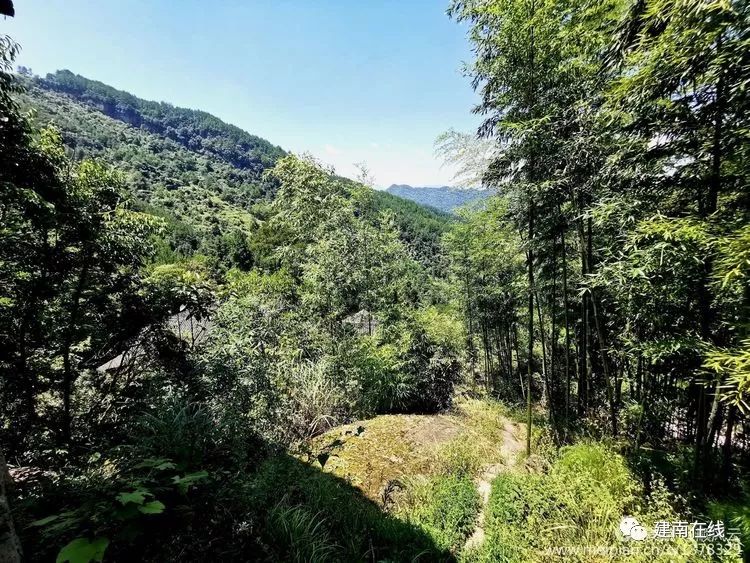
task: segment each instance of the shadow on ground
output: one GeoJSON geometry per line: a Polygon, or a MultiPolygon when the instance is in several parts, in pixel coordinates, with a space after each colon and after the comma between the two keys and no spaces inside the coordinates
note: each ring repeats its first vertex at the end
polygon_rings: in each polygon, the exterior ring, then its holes
{"type": "Polygon", "coordinates": [[[265,462],[254,477],[253,499],[266,515],[265,529],[261,535],[272,558],[282,561],[337,561],[348,562],[363,561],[426,562],[455,560],[451,554],[440,550],[422,530],[384,512],[357,489],[345,481],[288,455],[280,455],[265,462]]]}

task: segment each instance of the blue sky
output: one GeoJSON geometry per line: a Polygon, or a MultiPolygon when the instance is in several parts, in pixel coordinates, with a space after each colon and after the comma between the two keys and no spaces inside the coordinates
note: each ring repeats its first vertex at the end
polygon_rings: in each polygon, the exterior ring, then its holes
{"type": "Polygon", "coordinates": [[[16,0],[16,18],[0,21],[0,33],[10,34],[23,47],[17,62],[42,75],[63,67],[145,98],[167,101],[176,105],[205,110],[289,150],[310,152],[346,175],[355,175],[354,162],[367,161],[378,185],[397,183],[428,185],[450,183],[453,172],[433,156],[435,136],[448,129],[474,130],[479,121],[470,111],[477,99],[461,69],[461,63],[472,59],[464,28],[444,15],[448,0],[226,0],[217,2],[185,0],[16,0]]]}

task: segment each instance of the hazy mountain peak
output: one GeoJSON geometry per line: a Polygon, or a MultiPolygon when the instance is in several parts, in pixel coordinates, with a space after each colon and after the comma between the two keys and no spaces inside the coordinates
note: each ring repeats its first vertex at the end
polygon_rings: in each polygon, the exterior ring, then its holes
{"type": "Polygon", "coordinates": [[[481,189],[444,186],[437,187],[431,186],[417,187],[406,184],[393,184],[385,190],[394,195],[447,212],[452,212],[465,205],[474,201],[485,199],[490,195],[490,191],[481,189]]]}

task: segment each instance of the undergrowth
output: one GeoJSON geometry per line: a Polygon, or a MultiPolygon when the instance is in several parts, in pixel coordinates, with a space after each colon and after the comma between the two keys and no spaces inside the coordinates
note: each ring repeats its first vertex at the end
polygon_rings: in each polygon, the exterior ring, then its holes
{"type": "MultiPolygon", "coordinates": [[[[600,561],[646,562],[663,561],[691,563],[712,560],[693,539],[660,539],[651,537],[639,542],[624,538],[619,530],[621,519],[625,516],[632,516],[649,531],[657,521],[679,521],[687,519],[687,515],[675,513],[676,498],[656,483],[650,495],[646,495],[639,481],[628,467],[623,457],[605,446],[592,443],[565,447],[553,461],[548,472],[543,474],[503,473],[494,480],[485,518],[486,539],[480,548],[464,555],[463,560],[475,562],[600,561]]],[[[724,554],[720,561],[738,561],[736,555],[724,554]]]]}

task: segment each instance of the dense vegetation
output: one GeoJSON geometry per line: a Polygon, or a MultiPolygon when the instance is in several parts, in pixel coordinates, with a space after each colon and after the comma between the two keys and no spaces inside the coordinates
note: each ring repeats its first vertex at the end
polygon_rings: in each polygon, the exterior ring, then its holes
{"type": "Polygon", "coordinates": [[[562,439],[577,432],[628,440],[628,449],[649,481],[655,477],[658,452],[687,448],[679,471],[691,484],[689,494],[701,499],[744,487],[748,460],[747,421],[750,242],[748,186],[748,38],[750,13],[745,2],[660,0],[633,2],[455,0],[448,13],[469,26],[476,59],[468,70],[482,99],[476,110],[486,117],[479,135],[496,140],[499,151],[482,177],[502,195],[454,229],[449,240],[456,275],[463,283],[471,362],[490,392],[527,399],[530,433],[534,403],[544,405],[552,429],[562,439]]]}
{"type": "MultiPolygon", "coordinates": [[[[26,79],[29,90],[21,99],[36,110],[37,125],[53,122],[34,131],[10,98],[20,84],[4,69],[2,285],[2,377],[4,453],[15,464],[50,471],[32,475],[18,501],[25,513],[17,518],[30,559],[47,559],[67,543],[64,556],[83,557],[107,548],[108,557],[131,557],[141,548],[143,558],[174,558],[186,547],[172,534],[186,524],[181,511],[199,500],[188,495],[198,484],[221,483],[228,473],[259,471],[255,482],[237,481],[220,495],[212,484],[202,492],[222,498],[210,511],[242,498],[236,509],[245,511],[257,495],[269,495],[249,521],[248,537],[226,548],[230,556],[253,550],[273,559],[288,547],[253,531],[262,522],[272,534],[280,518],[287,525],[306,515],[292,502],[279,506],[276,490],[258,491],[267,470],[274,488],[284,471],[304,471],[282,456],[265,470],[257,468],[263,459],[341,422],[385,412],[435,411],[449,406],[459,367],[460,325],[445,312],[451,308],[418,258],[432,260],[448,217],[334,175],[310,159],[276,155],[275,166],[265,173],[219,160],[210,141],[190,151],[154,124],[136,129],[26,79]],[[162,553],[141,542],[149,516],[165,513],[162,553]],[[119,174],[106,164],[116,164],[126,175],[119,174]]],[[[359,516],[384,527],[382,533],[363,523],[369,535],[349,549],[387,554],[408,542],[418,552],[432,545],[409,527],[385,517],[345,486],[312,477],[309,486],[329,493],[341,489],[359,516]]],[[[108,95],[152,115],[159,108],[95,84],[98,104],[108,95]]],[[[15,48],[8,39],[2,50],[8,67],[15,48]]],[[[67,87],[87,81],[65,74],[67,87]]],[[[213,128],[199,132],[215,142],[216,121],[213,128]]],[[[212,521],[217,530],[228,525],[223,516],[212,521]]],[[[209,548],[191,547],[193,557],[209,548]]]]}
{"type": "Polygon", "coordinates": [[[483,99],[477,110],[487,116],[480,133],[497,138],[502,151],[484,177],[504,193],[496,203],[474,215],[454,231],[452,243],[459,275],[466,281],[465,307],[480,340],[487,382],[500,389],[510,386],[533,401],[538,386],[554,423],[561,429],[576,423],[603,421],[609,434],[635,436],[635,445],[683,440],[695,445],[695,473],[708,484],[732,478],[733,437],[747,410],[748,253],[747,80],[747,8],[741,3],[663,1],[634,3],[536,2],[455,1],[450,10],[456,19],[469,22],[477,59],[470,71],[483,99]],[[723,472],[713,465],[714,445],[723,444],[723,472]],[[527,372],[526,391],[513,383],[521,371],[527,372]],[[488,250],[490,244],[505,245],[505,253],[488,250]]]}
{"type": "MultiPolygon", "coordinates": [[[[27,69],[21,69],[26,92],[20,97],[22,107],[30,109],[37,128],[52,124],[61,131],[69,156],[74,159],[95,158],[118,168],[127,178],[126,188],[133,196],[136,203],[150,213],[159,215],[167,221],[165,240],[173,252],[184,257],[197,253],[225,257],[240,254],[258,256],[263,253],[265,224],[270,212],[267,206],[275,193],[276,183],[262,174],[285,154],[283,150],[203,112],[174,107],[165,103],[149,102],[67,71],[60,71],[45,78],[34,77],[27,69]],[[248,238],[252,238],[257,246],[250,250],[248,238]]],[[[404,240],[424,265],[431,267],[448,220],[446,216],[378,191],[373,196],[376,207],[393,211],[404,240]]]]}
{"type": "MultiPolygon", "coordinates": [[[[486,117],[476,151],[492,143],[491,159],[467,159],[465,143],[454,157],[497,194],[454,218],[343,178],[310,157],[293,155],[202,112],[142,100],[63,70],[44,79],[11,71],[17,45],[0,37],[0,530],[0,560],[50,561],[280,560],[299,561],[741,561],[740,544],[750,545],[747,423],[750,302],[748,151],[749,10],[744,2],[669,0],[454,0],[448,14],[467,25],[476,60],[468,69],[486,117]],[[427,438],[454,437],[416,462],[413,471],[372,490],[336,476],[330,459],[345,456],[344,442],[375,431],[364,420],[439,421],[427,438]],[[659,522],[722,520],[733,532],[706,544],[691,536],[626,542],[618,532],[622,516],[634,517],[651,531],[659,522]],[[513,444],[513,429],[527,431],[525,444],[513,444]]],[[[401,429],[391,438],[402,455],[409,436],[401,429]]],[[[367,457],[364,472],[385,472],[367,457]]]]}

